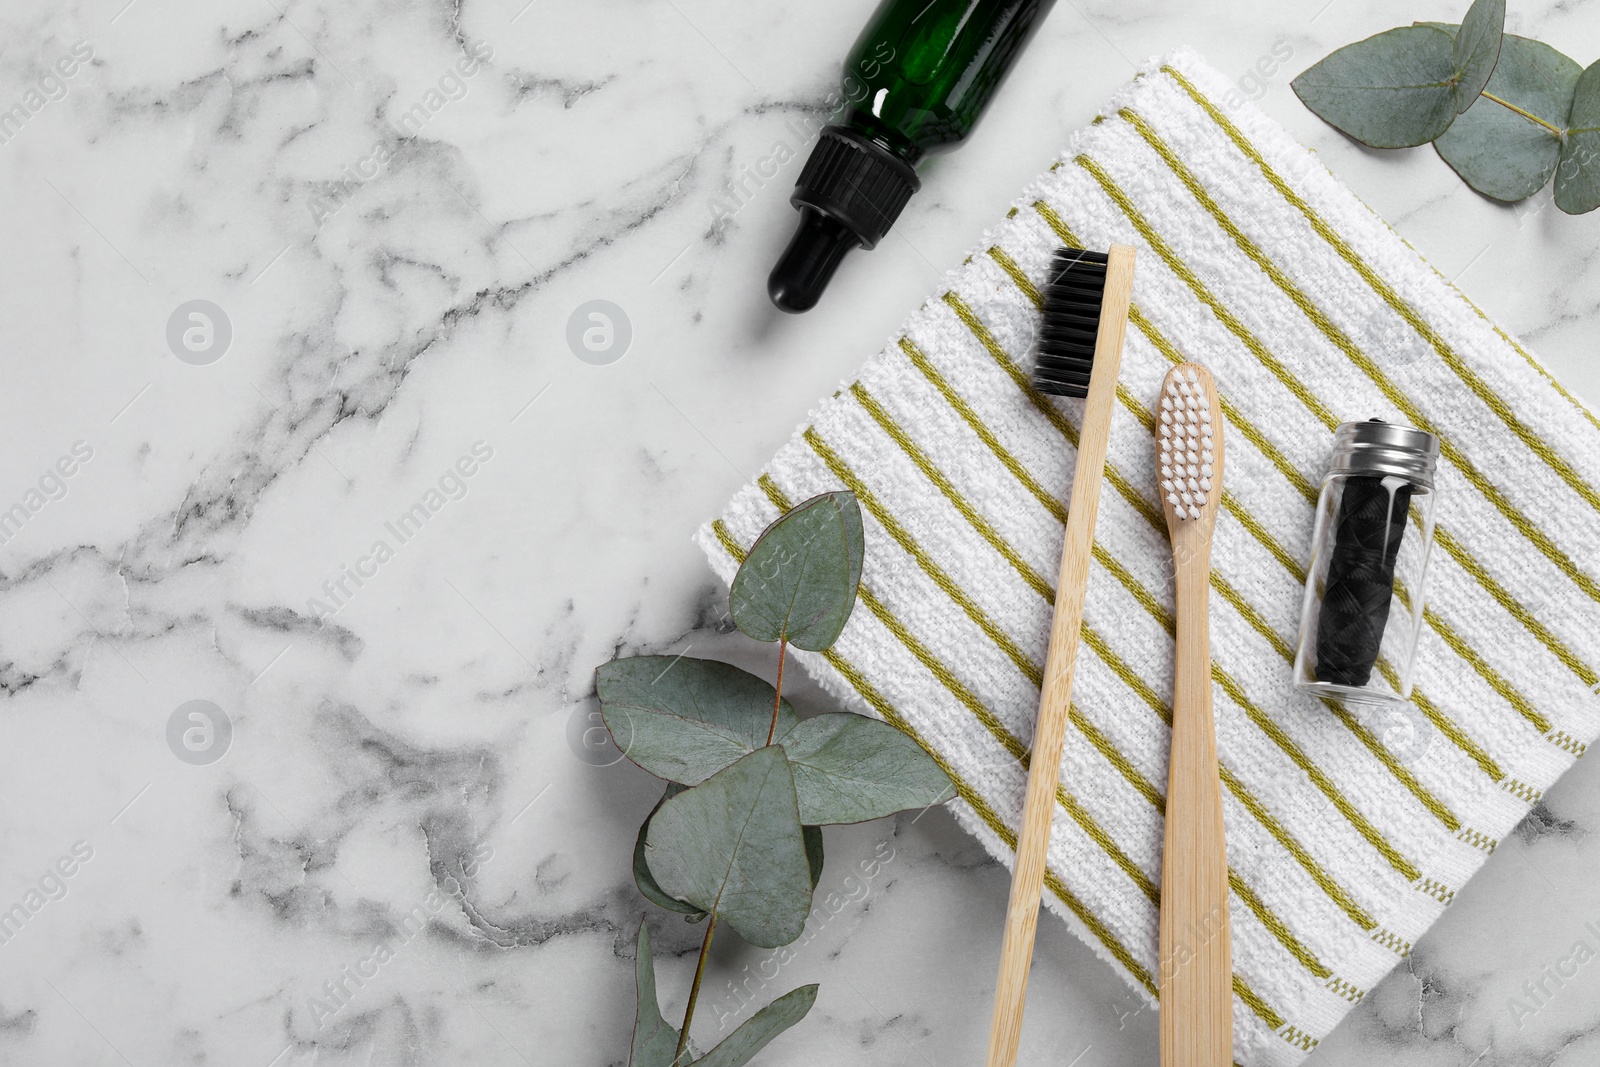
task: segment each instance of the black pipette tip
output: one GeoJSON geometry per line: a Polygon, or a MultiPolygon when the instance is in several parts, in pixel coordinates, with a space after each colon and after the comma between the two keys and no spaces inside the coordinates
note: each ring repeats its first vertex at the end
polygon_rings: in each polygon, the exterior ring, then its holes
{"type": "Polygon", "coordinates": [[[768,278],[768,293],[775,307],[789,313],[803,313],[816,305],[846,253],[861,245],[857,235],[838,221],[811,208],[801,210],[801,219],[793,238],[768,278]]]}

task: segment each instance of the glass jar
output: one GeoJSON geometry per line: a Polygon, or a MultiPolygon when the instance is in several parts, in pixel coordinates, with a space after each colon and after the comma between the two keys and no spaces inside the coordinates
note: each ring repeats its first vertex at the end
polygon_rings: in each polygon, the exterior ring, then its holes
{"type": "Polygon", "coordinates": [[[1432,433],[1375,420],[1342,424],[1335,433],[1333,456],[1320,492],[1294,669],[1296,686],[1323,696],[1356,703],[1387,705],[1409,701],[1425,602],[1427,573],[1434,532],[1434,480],[1440,444],[1432,433]]]}

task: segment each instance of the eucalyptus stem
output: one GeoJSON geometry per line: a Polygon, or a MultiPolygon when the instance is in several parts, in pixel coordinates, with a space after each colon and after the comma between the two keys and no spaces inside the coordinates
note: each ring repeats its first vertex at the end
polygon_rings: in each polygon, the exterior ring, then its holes
{"type": "Polygon", "coordinates": [[[785,638],[780,638],[779,645],[777,677],[775,692],[774,704],[767,742],[768,746],[773,743],[776,728],[781,707],[783,679],[787,642],[785,638]]]}
{"type": "Polygon", "coordinates": [[[1544,128],[1558,138],[1564,138],[1566,131],[1557,127],[1522,108],[1494,94],[1485,91],[1480,94],[1485,98],[1506,108],[1528,120],[1544,128]]]}
{"type": "Polygon", "coordinates": [[[690,1026],[703,979],[711,943],[717,920],[716,914],[712,913],[707,920],[707,926],[700,951],[695,974],[686,1006],[684,1018],[671,1067],[677,1067],[682,1061],[688,1045],[690,1026]]]}

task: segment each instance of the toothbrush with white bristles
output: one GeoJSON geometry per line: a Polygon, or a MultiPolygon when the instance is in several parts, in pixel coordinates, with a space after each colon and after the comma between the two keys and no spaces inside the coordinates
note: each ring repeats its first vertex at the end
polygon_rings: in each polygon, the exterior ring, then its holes
{"type": "Polygon", "coordinates": [[[1210,393],[1214,390],[1208,374],[1202,386],[1199,367],[1186,363],[1167,375],[1160,407],[1159,441],[1162,489],[1166,503],[1177,518],[1199,520],[1203,506],[1208,502],[1219,467],[1217,456],[1220,446],[1210,393]]]}
{"type": "Polygon", "coordinates": [[[1160,1042],[1162,1067],[1228,1067],[1232,1062],[1232,976],[1228,908],[1228,870],[1213,714],[1209,629],[1210,548],[1221,494],[1223,467],[1222,417],[1214,380],[1204,368],[1186,362],[1172,369],[1164,379],[1157,428],[1161,489],[1174,557],[1177,632],[1171,752],[1166,797],[1160,925],[1160,1042]]]}

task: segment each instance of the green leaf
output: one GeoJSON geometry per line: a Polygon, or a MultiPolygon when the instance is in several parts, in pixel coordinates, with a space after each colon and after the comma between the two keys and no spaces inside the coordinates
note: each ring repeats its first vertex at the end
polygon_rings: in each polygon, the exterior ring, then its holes
{"type": "Polygon", "coordinates": [[[1454,47],[1454,100],[1457,113],[1465,112],[1474,104],[1491,77],[1501,53],[1506,4],[1504,0],[1474,0],[1455,38],[1454,47]]]}
{"type": "Polygon", "coordinates": [[[629,1061],[630,1067],[671,1067],[679,1035],[678,1030],[667,1024],[661,1015],[657,998],[649,931],[646,921],[641,920],[636,953],[636,974],[637,1008],[629,1061]]]}
{"type": "Polygon", "coordinates": [[[665,801],[651,822],[646,842],[647,865],[666,894],[720,917],[755,946],[771,949],[794,941],[803,930],[811,902],[811,882],[792,774],[782,747],[768,746],[749,754],[697,786],[665,801]]]}
{"type": "Polygon", "coordinates": [[[633,872],[637,888],[651,902],[662,908],[686,915],[689,922],[697,922],[704,918],[706,913],[695,907],[672,898],[661,889],[649,869],[646,859],[646,838],[651,820],[664,802],[684,790],[685,786],[669,782],[663,795],[642,824],[637,835],[633,857],[633,872]]]}
{"type": "Polygon", "coordinates": [[[1559,134],[1505,105],[1511,105],[1562,131],[1566,128],[1575,90],[1582,71],[1577,63],[1542,42],[1508,34],[1504,36],[1501,57],[1483,94],[1434,144],[1439,155],[1473,188],[1492,199],[1510,202],[1521,200],[1540,190],[1548,182],[1559,164],[1562,146],[1559,134]]]}
{"type": "Polygon", "coordinates": [[[1569,127],[1555,178],[1555,202],[1560,209],[1571,214],[1580,214],[1600,208],[1600,61],[1585,70],[1577,85],[1568,121],[1569,127]]]}
{"type": "Polygon", "coordinates": [[[861,571],[864,548],[862,521],[858,504],[852,492],[832,492],[801,503],[767,528],[756,542],[735,577],[730,590],[730,610],[736,626],[749,637],[766,642],[785,640],[804,650],[821,651],[831,646],[843,629],[854,606],[861,571]]]}
{"type": "Polygon", "coordinates": [[[810,1010],[816,999],[818,985],[810,984],[791,991],[760,1010],[696,1063],[696,1067],[743,1067],[776,1036],[802,1019],[810,1010]]]}
{"type": "Polygon", "coordinates": [[[815,889],[820,880],[824,862],[823,837],[820,827],[815,825],[803,826],[803,838],[810,874],[811,888],[815,889]]]}
{"type": "Polygon", "coordinates": [[[949,778],[930,756],[905,733],[883,722],[850,713],[831,713],[803,721],[780,742],[792,766],[801,820],[809,824],[854,823],[947,800],[956,795],[949,778]]]}
{"type": "Polygon", "coordinates": [[[1455,95],[1456,73],[1455,46],[1452,36],[1435,26],[1417,25],[1389,30],[1335,51],[1294,79],[1291,86],[1307,107],[1327,122],[1364,144],[1385,148],[1411,147],[1432,141],[1446,131],[1457,116],[1455,95]]]}
{"type": "MultiPolygon", "coordinates": [[[[597,688],[602,705],[602,717],[619,749],[634,762],[656,776],[686,785],[696,785],[735,761],[767,744],[776,694],[774,687],[760,678],[721,662],[683,657],[646,656],[611,661],[597,670],[597,688]]],[[[779,706],[775,736],[783,736],[799,720],[785,700],[779,706]]]]}

